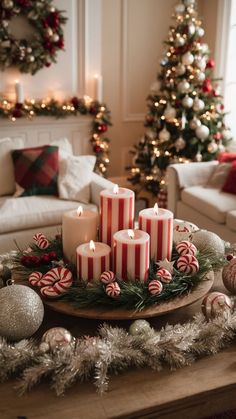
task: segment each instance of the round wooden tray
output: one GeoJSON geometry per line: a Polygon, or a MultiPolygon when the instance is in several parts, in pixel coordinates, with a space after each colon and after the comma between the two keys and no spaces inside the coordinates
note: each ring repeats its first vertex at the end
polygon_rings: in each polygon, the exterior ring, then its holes
{"type": "Polygon", "coordinates": [[[208,293],[212,286],[214,281],[214,272],[209,272],[206,277],[199,285],[195,287],[193,291],[181,297],[177,297],[169,301],[161,303],[143,310],[139,311],[124,309],[110,309],[97,307],[95,308],[75,308],[72,304],[59,301],[43,300],[45,305],[58,312],[73,316],[84,318],[104,320],[121,320],[136,319],[156,317],[173,311],[179,308],[192,304],[202,298],[208,293]]]}

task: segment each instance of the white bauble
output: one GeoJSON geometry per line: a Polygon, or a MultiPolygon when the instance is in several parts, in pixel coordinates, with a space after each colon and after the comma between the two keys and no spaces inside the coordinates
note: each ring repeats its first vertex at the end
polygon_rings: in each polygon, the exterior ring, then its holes
{"type": "Polygon", "coordinates": [[[196,67],[202,71],[204,71],[206,67],[206,61],[204,57],[200,56],[196,56],[194,60],[194,63],[196,67]]]}
{"type": "Polygon", "coordinates": [[[174,144],[177,152],[178,152],[183,149],[184,149],[186,145],[186,141],[184,140],[182,136],[180,136],[175,142],[174,144]]]}
{"type": "Polygon", "coordinates": [[[174,219],[173,226],[173,241],[176,243],[178,243],[183,240],[188,240],[191,235],[194,231],[198,231],[199,229],[195,224],[185,221],[177,219],[174,219]]]}
{"type": "Polygon", "coordinates": [[[58,42],[59,40],[60,39],[58,34],[53,34],[52,38],[53,42],[58,42]]]}
{"type": "Polygon", "coordinates": [[[225,249],[224,243],[222,239],[219,236],[212,232],[205,230],[198,230],[200,231],[193,232],[191,238],[192,243],[197,247],[197,249],[203,252],[210,252],[208,251],[215,253],[215,255],[221,257],[224,255],[225,249]]]}
{"type": "Polygon", "coordinates": [[[155,81],[151,84],[150,89],[150,91],[155,93],[160,91],[160,83],[159,81],[155,81]]]}
{"type": "Polygon", "coordinates": [[[182,63],[185,65],[190,65],[192,64],[194,60],[194,56],[189,52],[186,52],[182,57],[182,63]]]}
{"type": "Polygon", "coordinates": [[[176,36],[175,44],[177,47],[182,46],[185,44],[185,39],[183,37],[179,36],[177,38],[176,36]]]}
{"type": "Polygon", "coordinates": [[[222,133],[224,139],[227,140],[231,139],[232,135],[230,131],[231,130],[223,130],[222,133]]]}
{"type": "Polygon", "coordinates": [[[35,61],[35,57],[33,55],[29,55],[27,58],[27,61],[30,62],[34,62],[35,61]]]}
{"type": "Polygon", "coordinates": [[[164,112],[164,115],[166,119],[170,119],[175,118],[176,114],[176,112],[175,108],[174,108],[169,104],[171,103],[168,103],[166,108],[164,112]]]}
{"type": "Polygon", "coordinates": [[[187,108],[191,108],[193,105],[193,99],[187,95],[183,98],[182,102],[183,106],[187,108]]]}
{"type": "Polygon", "coordinates": [[[160,141],[163,142],[165,142],[169,140],[170,138],[170,133],[165,127],[160,131],[158,136],[160,141]]]}
{"type": "Polygon", "coordinates": [[[203,37],[205,33],[204,29],[201,27],[197,27],[195,33],[198,37],[203,37]]]}
{"type": "Polygon", "coordinates": [[[150,325],[147,321],[143,319],[138,319],[140,320],[136,320],[130,325],[129,330],[129,334],[133,336],[145,335],[151,332],[152,330],[151,326],[150,325]]]}
{"type": "Polygon", "coordinates": [[[218,151],[218,144],[217,146],[216,142],[213,141],[209,143],[207,149],[209,153],[214,153],[218,151]]]}
{"type": "Polygon", "coordinates": [[[205,106],[205,105],[204,101],[198,98],[195,98],[194,100],[193,107],[194,111],[198,112],[199,111],[203,110],[205,106]]]}
{"type": "Polygon", "coordinates": [[[178,14],[183,14],[185,11],[185,6],[182,4],[177,4],[175,7],[175,12],[178,14]]]}
{"type": "Polygon", "coordinates": [[[202,154],[199,152],[198,151],[195,157],[195,161],[197,162],[201,162],[202,160],[202,154]]]}
{"type": "Polygon", "coordinates": [[[209,48],[207,44],[206,43],[202,43],[204,44],[201,44],[201,50],[203,54],[208,54],[209,50],[209,48]]]}
{"type": "Polygon", "coordinates": [[[196,0],[184,0],[184,4],[188,7],[194,5],[195,1],[196,0]]]}
{"type": "Polygon", "coordinates": [[[13,0],[3,0],[2,5],[3,8],[7,9],[11,9],[14,5],[12,1],[13,0]]]}
{"type": "Polygon", "coordinates": [[[200,71],[201,72],[197,72],[195,76],[195,79],[200,82],[203,82],[205,80],[205,76],[206,77],[204,72],[200,71]]]}
{"type": "Polygon", "coordinates": [[[195,25],[191,23],[191,24],[188,25],[188,32],[190,36],[193,36],[195,33],[196,29],[195,25]]]}
{"type": "Polygon", "coordinates": [[[189,91],[190,87],[190,83],[186,80],[182,80],[178,85],[177,88],[180,93],[187,93],[189,91]]]}
{"type": "Polygon", "coordinates": [[[208,137],[210,132],[208,127],[204,125],[202,125],[198,127],[195,132],[196,132],[197,137],[201,140],[203,141],[204,140],[208,137]]]}
{"type": "Polygon", "coordinates": [[[186,72],[186,68],[184,64],[180,63],[176,66],[176,74],[178,75],[182,75],[186,72]]]}
{"type": "Polygon", "coordinates": [[[221,141],[220,141],[218,145],[218,151],[220,152],[224,152],[226,149],[224,145],[223,145],[221,141]]]}
{"type": "Polygon", "coordinates": [[[189,123],[190,128],[194,130],[199,127],[201,126],[201,121],[197,118],[194,116],[194,117],[189,123]]]}

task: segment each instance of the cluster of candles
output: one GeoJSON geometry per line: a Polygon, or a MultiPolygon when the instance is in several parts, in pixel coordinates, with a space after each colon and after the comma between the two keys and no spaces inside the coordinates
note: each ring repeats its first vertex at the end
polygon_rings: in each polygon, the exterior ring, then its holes
{"type": "Polygon", "coordinates": [[[171,259],[173,236],[173,212],[160,208],[155,204],[154,208],[146,208],[139,212],[138,222],[139,228],[134,230],[134,220],[135,198],[133,191],[125,188],[120,188],[116,184],[113,190],[103,190],[100,194],[100,226],[99,222],[99,215],[93,211],[85,210],[81,207],[76,210],[68,211],[63,216],[62,228],[63,236],[63,250],[65,258],[70,262],[76,263],[78,278],[86,280],[99,279],[102,272],[112,270],[120,280],[135,279],[145,281],[148,276],[150,258],[155,261],[167,259],[171,259]],[[98,225],[100,242],[96,241],[98,236],[98,225]]]}

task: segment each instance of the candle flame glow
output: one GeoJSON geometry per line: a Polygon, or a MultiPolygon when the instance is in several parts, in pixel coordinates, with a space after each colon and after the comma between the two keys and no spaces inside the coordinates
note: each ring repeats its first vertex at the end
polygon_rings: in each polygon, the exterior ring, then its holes
{"type": "Polygon", "coordinates": [[[130,229],[128,229],[128,234],[131,239],[133,239],[135,235],[134,231],[130,229]]]}
{"type": "Polygon", "coordinates": [[[95,244],[93,240],[90,240],[89,246],[90,250],[92,250],[94,253],[95,249],[95,244]]]}
{"type": "Polygon", "coordinates": [[[115,184],[114,188],[113,189],[113,193],[118,194],[119,190],[119,188],[118,184],[115,184]]]}
{"type": "Polygon", "coordinates": [[[81,206],[79,206],[77,210],[77,215],[80,216],[83,214],[83,207],[81,206]]]}
{"type": "Polygon", "coordinates": [[[158,205],[159,204],[155,203],[154,208],[153,207],[155,215],[158,215],[158,205]]]}

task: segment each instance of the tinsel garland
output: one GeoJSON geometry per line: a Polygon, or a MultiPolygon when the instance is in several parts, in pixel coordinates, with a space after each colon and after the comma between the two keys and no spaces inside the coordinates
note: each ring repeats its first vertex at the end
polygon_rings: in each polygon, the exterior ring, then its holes
{"type": "Polygon", "coordinates": [[[0,118],[11,119],[13,122],[21,118],[26,118],[31,119],[36,116],[56,117],[57,119],[71,116],[86,115],[92,116],[91,137],[90,141],[92,146],[92,149],[95,154],[97,159],[96,164],[96,171],[103,176],[105,175],[109,164],[109,143],[110,141],[105,134],[111,122],[110,112],[105,104],[99,102],[88,97],[81,98],[75,97],[71,97],[73,98],[60,102],[54,99],[30,100],[25,100],[24,103],[17,103],[5,99],[0,101],[0,118]]]}
{"type": "Polygon", "coordinates": [[[9,343],[3,338],[0,339],[0,379],[3,383],[12,377],[21,378],[16,390],[22,394],[29,390],[45,377],[58,396],[64,393],[66,389],[78,381],[92,380],[101,394],[108,388],[109,375],[127,370],[131,367],[149,367],[158,372],[166,365],[172,370],[190,365],[198,359],[208,355],[214,355],[229,345],[236,335],[236,314],[234,310],[231,315],[218,317],[208,322],[204,319],[203,315],[199,313],[190,321],[183,324],[167,325],[159,331],[149,328],[144,332],[134,336],[124,329],[103,324],[99,330],[98,336],[90,337],[86,336],[75,338],[72,344],[51,349],[45,353],[35,340],[23,340],[15,344],[9,343]]]}

